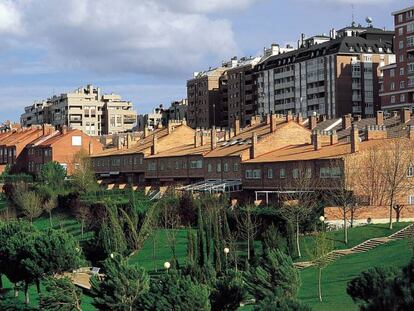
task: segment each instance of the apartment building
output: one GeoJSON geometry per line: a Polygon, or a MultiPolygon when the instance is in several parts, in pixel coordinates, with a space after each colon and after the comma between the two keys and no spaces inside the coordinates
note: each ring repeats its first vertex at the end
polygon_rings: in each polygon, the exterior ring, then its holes
{"type": "MultiPolygon", "coordinates": [[[[188,114],[188,125],[192,128],[210,128],[214,125],[216,126],[220,125],[223,114],[220,110],[221,106],[219,84],[220,86],[220,78],[227,68],[223,66],[202,72],[193,72],[193,78],[187,81],[188,114]]],[[[232,62],[235,63],[234,59],[232,62]]]]}
{"type": "Polygon", "coordinates": [[[414,6],[391,13],[393,14],[395,29],[394,48],[396,57],[395,62],[386,66],[382,67],[383,75],[381,93],[381,105],[383,110],[388,111],[405,107],[413,108],[414,104],[414,6]]]}
{"type": "Polygon", "coordinates": [[[90,85],[86,85],[88,86],[79,88],[73,92],[51,97],[45,101],[35,103],[31,106],[25,108],[25,112],[21,116],[21,122],[22,126],[26,127],[37,124],[51,124],[56,127],[66,126],[83,131],[86,135],[96,136],[121,132],[131,131],[136,122],[136,113],[131,102],[122,100],[120,95],[112,94],[102,94],[100,88],[90,85]]]}
{"type": "Polygon", "coordinates": [[[58,130],[50,129],[46,131],[44,129],[41,137],[26,145],[25,149],[26,159],[21,165],[24,169],[24,171],[35,175],[39,174],[44,164],[54,161],[57,162],[66,169],[67,173],[70,175],[76,170],[79,163],[77,163],[77,154],[83,151],[86,155],[91,155],[102,151],[104,146],[96,139],[87,135],[78,129],[68,129],[65,125],[58,130]]]}
{"type": "Polygon", "coordinates": [[[307,117],[315,113],[333,118],[349,113],[370,117],[379,109],[379,89],[378,78],[380,74],[378,67],[392,63],[394,59],[392,40],[394,33],[369,26],[365,27],[353,25],[337,31],[331,30],[329,36],[323,35],[306,38],[303,34],[298,44],[298,49],[275,55],[262,60],[256,67],[256,94],[255,99],[258,113],[263,117],[270,112],[300,114],[307,117]]]}
{"type": "Polygon", "coordinates": [[[188,141],[193,139],[194,134],[194,130],[187,126],[185,121],[170,121],[166,127],[157,128],[151,131],[145,126],[142,136],[134,144],[128,139],[125,148],[121,145],[91,155],[93,167],[99,179],[109,181],[136,183],[141,184],[145,182],[144,176],[146,172],[156,169],[151,166],[147,166],[143,158],[160,153],[172,148],[186,144],[188,141]]]}
{"type": "Polygon", "coordinates": [[[166,111],[166,119],[169,120],[178,120],[182,121],[183,120],[187,120],[188,116],[187,117],[188,105],[188,100],[186,99],[180,99],[182,100],[173,101],[170,106],[166,111]]]}
{"type": "Polygon", "coordinates": [[[149,130],[153,130],[159,127],[161,127],[167,123],[166,115],[166,111],[163,106],[162,104],[158,107],[154,108],[152,112],[147,114],[139,115],[137,117],[137,125],[135,129],[139,131],[143,131],[146,126],[149,130]]]}

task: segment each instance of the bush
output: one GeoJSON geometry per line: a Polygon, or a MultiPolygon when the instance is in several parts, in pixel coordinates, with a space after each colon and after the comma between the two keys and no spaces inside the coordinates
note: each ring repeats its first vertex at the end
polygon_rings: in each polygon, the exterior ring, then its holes
{"type": "Polygon", "coordinates": [[[285,296],[281,293],[277,295],[265,298],[265,299],[253,309],[256,311],[312,311],[311,307],[310,307],[295,299],[290,298],[285,296]]]}
{"type": "Polygon", "coordinates": [[[214,287],[210,296],[211,306],[211,310],[216,311],[228,311],[237,310],[240,306],[241,302],[246,299],[247,295],[247,290],[242,278],[241,274],[231,271],[226,275],[222,277],[217,279],[214,287]]]}

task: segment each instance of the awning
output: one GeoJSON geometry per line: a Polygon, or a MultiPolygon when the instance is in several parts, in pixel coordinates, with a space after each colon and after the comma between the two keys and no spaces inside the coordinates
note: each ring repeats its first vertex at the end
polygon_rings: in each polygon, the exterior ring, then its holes
{"type": "Polygon", "coordinates": [[[177,188],[177,190],[187,191],[192,192],[198,192],[221,193],[228,193],[242,191],[242,184],[241,180],[217,180],[211,179],[209,180],[201,181],[196,183],[184,186],[177,188]]]}

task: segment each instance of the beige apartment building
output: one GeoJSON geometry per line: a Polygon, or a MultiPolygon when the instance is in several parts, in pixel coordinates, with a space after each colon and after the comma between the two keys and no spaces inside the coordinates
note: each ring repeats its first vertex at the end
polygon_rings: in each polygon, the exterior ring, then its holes
{"type": "Polygon", "coordinates": [[[43,124],[47,123],[56,126],[61,126],[65,125],[73,129],[77,129],[83,131],[86,135],[97,136],[107,134],[111,134],[129,131],[135,126],[137,113],[133,110],[132,102],[122,100],[121,96],[116,94],[102,94],[100,88],[90,85],[86,85],[88,86],[79,88],[73,92],[56,95],[44,101],[35,103],[31,106],[26,107],[24,112],[21,116],[21,124],[26,127],[37,124],[43,124]]]}

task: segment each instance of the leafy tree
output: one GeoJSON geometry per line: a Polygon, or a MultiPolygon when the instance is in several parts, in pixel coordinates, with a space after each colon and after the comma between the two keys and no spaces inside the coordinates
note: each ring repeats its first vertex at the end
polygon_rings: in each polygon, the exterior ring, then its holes
{"type": "Polygon", "coordinates": [[[41,310],[50,311],[82,311],[81,306],[81,290],[74,285],[68,277],[60,278],[56,278],[50,277],[43,282],[47,290],[39,295],[40,301],[39,305],[40,305],[41,310]]]}
{"type": "Polygon", "coordinates": [[[169,273],[161,276],[158,281],[151,282],[150,290],[147,294],[140,296],[135,307],[135,310],[168,311],[180,311],[195,310],[206,311],[211,309],[209,300],[210,290],[208,286],[193,281],[190,276],[184,276],[177,274],[174,270],[169,273]]]}
{"type": "Polygon", "coordinates": [[[64,186],[64,182],[66,177],[66,170],[58,162],[54,161],[47,163],[43,165],[40,173],[40,178],[43,183],[51,188],[52,190],[57,191],[61,190],[64,186]]]}
{"type": "Polygon", "coordinates": [[[274,295],[276,291],[278,291],[289,297],[296,297],[300,285],[300,281],[298,271],[294,267],[291,258],[283,253],[279,250],[270,250],[265,252],[264,256],[259,261],[257,266],[251,267],[245,272],[245,279],[249,292],[255,299],[259,301],[274,295]]]}
{"type": "Polygon", "coordinates": [[[236,310],[240,307],[240,303],[247,297],[247,290],[242,277],[240,273],[230,272],[222,277],[217,279],[211,294],[210,296],[211,306],[211,310],[216,311],[229,311],[236,310]]]}
{"type": "Polygon", "coordinates": [[[290,297],[287,297],[282,294],[276,294],[276,295],[268,297],[261,301],[254,309],[256,311],[312,311],[311,307],[310,307],[295,299],[290,297]]]}
{"type": "Polygon", "coordinates": [[[96,276],[91,279],[91,290],[95,298],[92,304],[100,310],[127,311],[137,310],[133,307],[140,298],[143,295],[149,290],[149,277],[145,271],[145,270],[135,265],[131,265],[120,254],[115,254],[112,259],[111,257],[104,261],[105,277],[102,281],[96,276]]]}
{"type": "Polygon", "coordinates": [[[361,273],[360,275],[349,282],[347,288],[347,292],[357,304],[358,301],[361,305],[361,309],[365,309],[373,300],[377,299],[378,296],[383,295],[383,288],[388,286],[393,283],[395,279],[399,272],[398,270],[392,267],[376,267],[361,273]]]}
{"type": "Polygon", "coordinates": [[[92,164],[91,160],[88,155],[85,151],[81,151],[75,155],[74,159],[74,163],[77,164],[77,168],[76,168],[71,176],[73,184],[77,190],[83,193],[91,191],[97,191],[98,186],[92,164]]]}
{"type": "Polygon", "coordinates": [[[23,214],[25,216],[30,219],[31,224],[33,220],[33,219],[39,217],[42,213],[43,211],[41,199],[39,195],[36,192],[32,191],[25,191],[21,192],[16,192],[14,196],[14,200],[19,208],[23,214]]]}
{"type": "Polygon", "coordinates": [[[318,291],[319,299],[322,303],[322,290],[321,286],[322,270],[331,263],[332,260],[328,256],[330,252],[334,249],[334,245],[332,240],[328,239],[326,232],[319,232],[315,237],[314,247],[308,250],[310,259],[316,267],[318,271],[318,291]]]}

